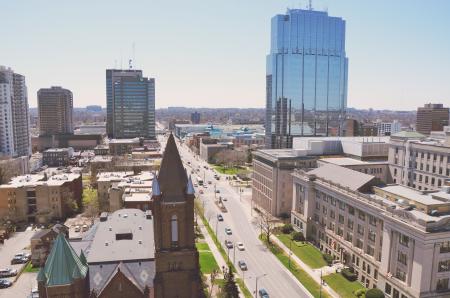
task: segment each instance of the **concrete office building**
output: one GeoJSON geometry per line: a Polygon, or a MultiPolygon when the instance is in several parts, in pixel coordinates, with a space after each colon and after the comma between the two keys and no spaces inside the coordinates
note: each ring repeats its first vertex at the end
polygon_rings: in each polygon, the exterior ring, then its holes
{"type": "Polygon", "coordinates": [[[416,132],[401,132],[392,136],[390,141],[389,150],[389,166],[393,182],[420,190],[435,190],[450,182],[450,130],[446,135],[446,139],[439,139],[425,138],[425,136],[416,132]]]}
{"type": "Polygon", "coordinates": [[[377,135],[380,136],[389,136],[401,131],[401,124],[396,120],[392,121],[394,122],[387,122],[377,121],[374,123],[377,129],[377,135]]]}
{"type": "Polygon", "coordinates": [[[73,121],[72,117],[73,111],[73,95],[70,90],[59,87],[53,87],[49,88],[45,88],[41,89],[37,92],[39,117],[39,134],[42,136],[47,136],[65,134],[73,134],[73,121]]]}
{"type": "Polygon", "coordinates": [[[143,77],[141,70],[121,70],[107,69],[106,74],[107,104],[107,133],[110,138],[132,138],[141,137],[147,139],[153,139],[156,137],[155,132],[155,79],[143,77]]]}
{"type": "Polygon", "coordinates": [[[416,127],[416,131],[425,135],[429,135],[431,131],[442,131],[444,127],[449,125],[450,110],[441,104],[433,104],[429,103],[424,105],[424,107],[419,107],[417,110],[416,127]]]}
{"type": "Polygon", "coordinates": [[[0,65],[0,156],[6,157],[29,156],[31,153],[31,141],[29,129],[29,121],[28,104],[27,89],[24,76],[16,73],[11,69],[0,65]]]}
{"type": "Polygon", "coordinates": [[[253,153],[252,197],[252,206],[264,209],[272,215],[278,217],[289,214],[292,207],[292,172],[298,168],[311,168],[316,167],[316,163],[317,157],[298,154],[298,151],[290,149],[269,149],[265,150],[258,150],[253,153]]]}
{"type": "Polygon", "coordinates": [[[450,297],[450,234],[449,230],[450,208],[450,188],[439,191],[421,192],[404,186],[394,185],[379,187],[374,176],[329,164],[310,171],[295,171],[293,175],[293,208],[291,214],[291,221],[295,229],[301,232],[324,252],[332,255],[347,266],[351,267],[357,275],[359,281],[368,288],[377,287],[383,291],[387,297],[405,298],[422,297],[450,297]]]}
{"type": "Polygon", "coordinates": [[[297,9],[288,9],[286,14],[274,16],[271,21],[271,47],[266,59],[266,148],[292,148],[292,138],[298,136],[335,136],[342,135],[347,103],[347,92],[348,60],[345,49],[345,21],[341,18],[328,16],[328,12],[297,9]]]}

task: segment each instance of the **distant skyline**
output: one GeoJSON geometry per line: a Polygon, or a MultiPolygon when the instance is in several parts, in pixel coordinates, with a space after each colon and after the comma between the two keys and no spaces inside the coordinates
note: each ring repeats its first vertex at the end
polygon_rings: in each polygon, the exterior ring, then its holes
{"type": "MultiPolygon", "coordinates": [[[[38,1],[3,1],[0,16],[3,24],[11,24],[2,34],[0,50],[0,65],[8,66],[26,77],[30,107],[36,107],[37,89],[59,85],[72,91],[75,108],[94,104],[106,107],[105,69],[128,65],[128,59],[133,57],[132,45],[135,44],[135,66],[156,79],[156,107],[178,106],[197,107],[265,107],[265,56],[269,52],[270,38],[270,19],[277,14],[284,14],[287,8],[305,8],[309,1],[207,1],[134,1],[130,2],[96,1],[59,2],[46,0],[38,1]]],[[[368,1],[348,0],[336,1],[314,0],[313,8],[319,10],[328,9],[329,15],[341,17],[347,22],[346,51],[349,58],[348,107],[383,109],[414,110],[428,101],[450,105],[450,20],[448,16],[450,1],[442,0],[428,1],[412,0],[386,1],[368,1]]]]}

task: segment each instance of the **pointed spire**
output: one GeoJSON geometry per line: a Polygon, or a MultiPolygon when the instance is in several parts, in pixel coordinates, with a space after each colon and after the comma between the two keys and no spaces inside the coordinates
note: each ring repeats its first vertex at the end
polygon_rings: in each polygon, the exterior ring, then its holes
{"type": "Polygon", "coordinates": [[[163,156],[159,173],[157,178],[160,186],[160,190],[163,196],[163,199],[167,201],[177,201],[184,200],[185,191],[188,180],[182,161],[177,148],[173,134],[170,134],[167,143],[163,156]]]}
{"type": "Polygon", "coordinates": [[[155,176],[152,181],[152,195],[156,195],[157,196],[161,195],[160,187],[159,185],[158,178],[155,176]]]}
{"type": "Polygon", "coordinates": [[[195,189],[194,189],[191,177],[191,175],[189,175],[188,184],[187,182],[187,187],[186,187],[187,189],[186,194],[190,195],[194,195],[195,193],[195,189]]]}
{"type": "Polygon", "coordinates": [[[80,261],[81,261],[83,265],[87,265],[87,260],[85,255],[83,251],[84,250],[81,250],[80,257],[80,261]]]}
{"type": "Polygon", "coordinates": [[[89,268],[84,264],[70,245],[62,233],[60,233],[57,237],[54,243],[51,251],[47,259],[44,267],[40,271],[37,278],[40,281],[44,282],[46,287],[47,286],[68,285],[73,283],[75,279],[85,278],[89,268]]]}

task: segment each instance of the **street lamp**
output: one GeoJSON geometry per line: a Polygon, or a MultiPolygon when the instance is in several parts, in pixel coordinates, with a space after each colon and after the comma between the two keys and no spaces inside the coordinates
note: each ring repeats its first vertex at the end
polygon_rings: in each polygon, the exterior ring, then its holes
{"type": "Polygon", "coordinates": [[[257,276],[255,278],[255,298],[257,298],[258,290],[258,279],[266,276],[268,274],[261,274],[263,275],[257,276]]]}

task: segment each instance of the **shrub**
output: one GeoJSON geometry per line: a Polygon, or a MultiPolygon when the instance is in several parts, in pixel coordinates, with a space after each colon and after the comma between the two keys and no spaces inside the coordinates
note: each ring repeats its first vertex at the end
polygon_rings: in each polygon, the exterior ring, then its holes
{"type": "Polygon", "coordinates": [[[281,230],[283,234],[291,234],[289,233],[293,232],[293,228],[291,224],[285,224],[282,228],[281,230]]]}
{"type": "Polygon", "coordinates": [[[323,259],[326,261],[329,266],[331,265],[334,259],[332,255],[328,254],[322,254],[323,259]]]}
{"type": "Polygon", "coordinates": [[[351,281],[355,281],[357,280],[357,276],[354,272],[353,273],[351,269],[347,268],[346,268],[342,270],[341,273],[347,280],[351,281]]]}
{"type": "Polygon", "coordinates": [[[367,291],[365,295],[366,298],[384,298],[385,296],[383,292],[379,289],[377,288],[373,288],[368,290],[367,291]]]}
{"type": "Polygon", "coordinates": [[[354,292],[355,296],[360,297],[358,298],[364,297],[365,292],[366,294],[366,289],[362,288],[363,289],[359,289],[355,291],[354,292]]]}
{"type": "Polygon", "coordinates": [[[292,235],[292,239],[295,241],[305,241],[305,240],[304,236],[302,232],[293,232],[292,235]]]}

